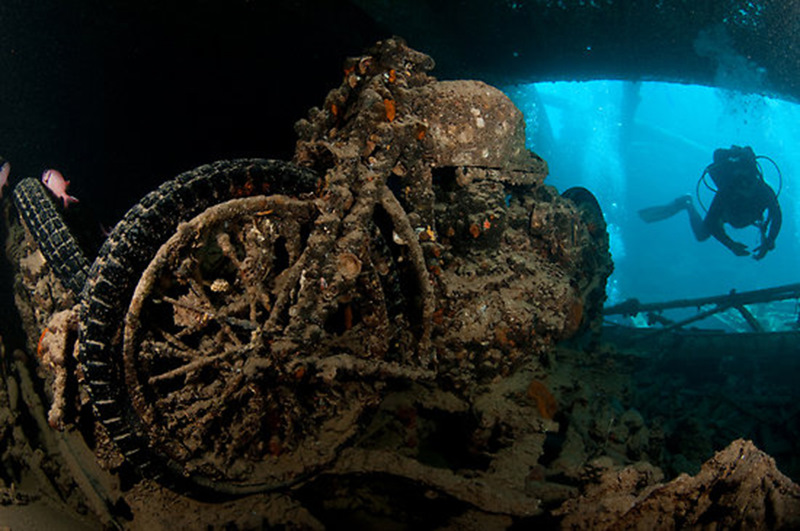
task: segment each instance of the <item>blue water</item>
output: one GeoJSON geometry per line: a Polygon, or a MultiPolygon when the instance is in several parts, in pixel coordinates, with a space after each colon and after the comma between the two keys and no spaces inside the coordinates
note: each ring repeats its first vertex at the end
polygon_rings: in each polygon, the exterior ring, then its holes
{"type": "MultiPolygon", "coordinates": [[[[800,156],[796,139],[800,137],[800,106],[782,100],[701,86],[650,82],[595,81],[542,83],[502,87],[525,115],[528,147],[548,161],[550,174],[545,182],[562,191],[571,186],[582,185],[594,192],[604,210],[610,233],[615,270],[608,284],[609,305],[633,297],[650,302],[764,288],[797,282],[800,259],[798,204],[800,197],[800,156]],[[714,149],[733,145],[751,145],[757,155],[766,155],[777,163],[783,175],[779,200],[783,213],[783,227],[773,251],[760,261],[734,255],[714,239],[697,243],[684,213],[659,223],[647,224],[639,219],[637,209],[668,202],[688,192],[695,198],[696,185],[705,167],[710,163],[714,149]]],[[[754,249],[759,243],[758,231],[754,227],[738,230],[725,226],[730,236],[754,249]]],[[[767,181],[777,190],[780,178],[770,162],[760,162],[767,181]]],[[[701,186],[700,199],[707,207],[713,194],[701,186]]]]}

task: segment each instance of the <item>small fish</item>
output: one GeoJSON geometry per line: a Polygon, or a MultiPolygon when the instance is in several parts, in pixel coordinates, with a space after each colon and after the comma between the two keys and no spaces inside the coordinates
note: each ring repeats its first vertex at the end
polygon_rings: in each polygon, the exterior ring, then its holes
{"type": "Polygon", "coordinates": [[[0,198],[2,198],[2,189],[7,185],[11,167],[9,162],[5,161],[1,156],[0,159],[0,198]]]}
{"type": "Polygon", "coordinates": [[[65,180],[62,174],[58,170],[48,169],[42,175],[42,182],[55,196],[62,199],[66,208],[72,203],[76,203],[80,201],[76,198],[67,194],[67,189],[70,183],[70,181],[65,180]]]}

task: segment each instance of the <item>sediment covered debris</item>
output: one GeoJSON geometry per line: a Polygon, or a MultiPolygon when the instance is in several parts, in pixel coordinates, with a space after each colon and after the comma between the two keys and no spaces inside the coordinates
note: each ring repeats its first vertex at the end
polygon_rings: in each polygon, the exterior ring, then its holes
{"type": "Polygon", "coordinates": [[[568,529],[646,529],[707,528],[770,530],[775,529],[797,529],[800,525],[800,487],[778,471],[772,458],[754,446],[752,442],[738,439],[704,463],[699,473],[693,476],[683,474],[668,483],[659,482],[659,472],[647,464],[617,469],[597,462],[597,481],[586,488],[581,496],[566,502],[553,514],[564,517],[561,526],[568,529]]]}
{"type": "Polygon", "coordinates": [[[405,234],[394,231],[393,241],[425,274],[424,283],[402,296],[421,299],[423,337],[431,341],[439,370],[455,380],[487,381],[510,374],[522,364],[544,352],[547,347],[597,323],[604,296],[605,281],[612,269],[608,248],[608,239],[602,217],[589,220],[582,209],[543,183],[548,171],[545,161],[525,149],[524,124],[521,112],[498,90],[479,81],[438,81],[428,74],[434,60],[407,47],[401,39],[390,39],[379,44],[366,55],[347,61],[342,85],[329,93],[322,108],[314,108],[307,119],[296,124],[299,135],[295,160],[325,173],[325,194],[334,199],[340,193],[343,203],[362,197],[371,188],[363,183],[375,181],[380,202],[366,202],[378,224],[382,216],[404,217],[405,234]]]}

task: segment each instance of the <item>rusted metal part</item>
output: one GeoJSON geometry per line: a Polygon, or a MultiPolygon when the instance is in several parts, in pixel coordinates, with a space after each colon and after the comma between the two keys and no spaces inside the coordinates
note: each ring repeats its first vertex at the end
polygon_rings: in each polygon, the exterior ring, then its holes
{"type": "MultiPolygon", "coordinates": [[[[94,410],[113,447],[141,474],[179,492],[201,497],[285,490],[326,474],[352,475],[351,462],[373,477],[390,474],[436,490],[480,511],[526,517],[542,511],[537,496],[524,492],[528,469],[537,466],[547,431],[557,430],[555,397],[547,409],[529,396],[530,381],[551,345],[592,328],[605,296],[605,281],[612,269],[605,226],[590,192],[561,195],[545,184],[546,163],[525,148],[522,114],[503,93],[478,81],[439,82],[427,74],[434,62],[396,38],[346,62],[343,83],[296,125],[299,136],[294,163],[254,159],[218,162],[184,173],[142,199],[114,229],[90,269],[79,316],[79,363],[94,410]],[[404,454],[436,438],[414,426],[417,415],[456,424],[478,456],[467,478],[459,467],[442,472],[404,454]],[[384,430],[372,417],[399,421],[407,440],[397,447],[397,433],[376,441],[368,434],[384,430]],[[411,407],[390,407],[399,396],[410,401],[411,407]]],[[[459,453],[473,453],[458,440],[459,453]]]]}
{"type": "Polygon", "coordinates": [[[698,307],[713,304],[727,307],[776,301],[796,298],[800,298],[800,282],[777,287],[741,292],[733,290],[729,294],[687,299],[679,299],[670,301],[651,303],[642,303],[635,299],[629,299],[623,302],[603,309],[604,315],[634,315],[641,312],[660,311],[669,309],[698,307]]]}
{"type": "Polygon", "coordinates": [[[738,292],[732,290],[729,294],[724,295],[687,299],[683,299],[654,303],[641,303],[636,299],[630,299],[605,309],[602,313],[607,316],[614,315],[634,316],[641,313],[647,314],[650,321],[662,323],[663,327],[631,330],[631,341],[637,342],[653,336],[681,329],[687,325],[707,318],[730,309],[736,309],[740,314],[753,332],[765,332],[764,327],[745,305],[762,304],[777,301],[800,298],[800,284],[795,283],[766,289],[738,292]],[[683,308],[697,308],[696,314],[677,321],[673,321],[661,315],[662,311],[683,308]],[[711,307],[701,311],[706,305],[711,307]]]}
{"type": "Polygon", "coordinates": [[[611,263],[604,221],[581,206],[580,198],[563,198],[542,183],[547,173],[547,163],[525,148],[522,114],[501,91],[477,81],[438,81],[427,73],[434,62],[396,38],[378,43],[367,55],[346,62],[343,84],[329,93],[322,108],[314,109],[296,125],[299,137],[294,161],[325,172],[325,182],[334,199],[343,187],[359,198],[365,180],[385,183],[382,205],[396,223],[406,219],[412,231],[396,232],[392,242],[414,249],[419,245],[424,261],[412,254],[416,271],[422,271],[424,291],[418,295],[425,309],[422,318],[423,336],[430,334],[433,354],[443,372],[470,379],[508,374],[532,352],[539,354],[552,343],[597,325],[611,263]],[[391,116],[386,114],[386,101],[391,101],[391,116]],[[462,353],[471,351],[474,358],[467,360],[462,353]]]}

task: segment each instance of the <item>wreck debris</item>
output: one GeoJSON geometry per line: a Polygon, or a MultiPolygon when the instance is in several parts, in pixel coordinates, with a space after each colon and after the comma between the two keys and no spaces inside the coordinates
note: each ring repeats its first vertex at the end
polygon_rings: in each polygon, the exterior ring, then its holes
{"type": "Polygon", "coordinates": [[[547,164],[525,149],[522,115],[500,91],[476,81],[439,82],[427,75],[433,61],[398,40],[388,40],[346,65],[343,85],[329,94],[324,105],[299,122],[296,162],[316,171],[308,174],[288,165],[265,161],[226,161],[186,173],[143,199],[114,229],[93,266],[80,317],[80,361],[98,417],[121,452],[141,472],[179,490],[205,489],[242,493],[279,487],[298,481],[331,462],[358,431],[360,414],[380,403],[389,384],[414,377],[459,389],[470,397],[473,386],[509,376],[541,355],[549,346],[588,327],[604,298],[604,285],[611,268],[606,233],[578,207],[543,184],[547,164]]]}
{"type": "Polygon", "coordinates": [[[77,308],[56,312],[50,319],[40,337],[37,347],[37,355],[41,362],[41,366],[52,372],[51,398],[52,402],[48,415],[48,422],[53,429],[64,429],[64,412],[67,405],[67,388],[70,372],[74,370],[73,351],[75,345],[74,341],[78,326],[77,317],[77,308]]]}
{"type": "Polygon", "coordinates": [[[774,460],[755,447],[752,442],[738,439],[707,461],[696,476],[684,474],[666,484],[659,483],[659,472],[645,463],[618,470],[611,468],[600,469],[598,481],[591,485],[581,497],[566,502],[553,514],[564,517],[561,528],[596,529],[628,529],[633,528],[666,529],[703,527],[707,525],[723,528],[772,529],[796,529],[800,524],[800,488],[777,470],[774,460]]]}
{"type": "MultiPolygon", "coordinates": [[[[96,258],[81,308],[79,337],[80,361],[97,415],[120,451],[143,475],[156,477],[180,491],[185,477],[195,473],[209,489],[218,480],[220,490],[262,490],[293,475],[291,471],[264,476],[261,482],[242,481],[248,466],[229,462],[236,452],[258,451],[262,457],[282,452],[282,441],[269,437],[256,442],[261,412],[252,408],[265,399],[258,388],[251,386],[241,366],[254,345],[249,345],[254,319],[266,316],[267,307],[281,308],[272,320],[282,318],[301,271],[296,267],[287,274],[290,284],[272,302],[253,292],[255,286],[275,263],[272,251],[258,254],[256,242],[269,231],[270,217],[262,214],[280,202],[269,200],[250,211],[261,224],[240,225],[230,232],[238,239],[235,247],[231,234],[213,222],[203,233],[204,221],[198,222],[199,240],[192,240],[189,225],[177,225],[181,219],[190,219],[222,200],[213,212],[224,221],[230,216],[235,222],[241,197],[255,192],[273,192],[272,199],[286,191],[296,198],[314,189],[316,177],[284,163],[244,159],[205,166],[183,175],[152,192],[119,223],[96,258]],[[219,426],[216,431],[192,430],[186,425],[204,420],[212,427],[215,416],[237,401],[243,407],[238,416],[223,418],[244,430],[237,442],[219,426]],[[236,286],[234,293],[215,292],[209,288],[219,277],[236,286]],[[143,304],[150,305],[141,322],[135,318],[143,304]],[[235,372],[231,379],[214,381],[213,375],[227,376],[229,369],[235,372]],[[175,411],[157,409],[168,402],[175,411]],[[164,263],[172,247],[174,261],[164,263]],[[172,417],[160,417],[165,411],[174,413],[172,417]],[[224,349],[216,350],[217,341],[224,349]]],[[[281,260],[301,256],[298,237],[281,245],[281,260]]],[[[285,212],[310,212],[290,201],[285,212]]],[[[298,231],[302,219],[285,229],[298,231]]],[[[349,418],[350,408],[342,416],[349,418]]]]}
{"type": "Polygon", "coordinates": [[[344,72],[360,71],[358,83],[345,82],[328,95],[324,108],[311,110],[308,119],[299,121],[296,161],[325,173],[326,183],[351,189],[359,185],[357,167],[389,185],[384,197],[395,199],[414,229],[413,235],[397,233],[391,242],[418,242],[425,256],[424,268],[434,291],[424,296],[423,326],[429,326],[440,372],[458,380],[488,379],[509,374],[534,352],[598,323],[606,278],[612,271],[604,222],[591,218],[542,183],[547,173],[546,163],[525,149],[523,116],[500,91],[476,81],[437,81],[427,74],[434,62],[397,39],[381,42],[364,57],[350,60],[344,72]],[[384,101],[395,101],[396,115],[389,122],[375,109],[384,101]],[[499,359],[486,355],[496,348],[504,353],[499,359]],[[530,222],[531,216],[543,216],[539,223],[530,222]]]}
{"type": "MultiPolygon", "coordinates": [[[[522,115],[503,93],[476,80],[439,82],[427,74],[434,61],[393,38],[346,64],[342,84],[297,124],[298,140],[293,164],[255,159],[216,162],[182,174],[146,196],[115,227],[90,269],[78,318],[80,369],[99,427],[95,451],[108,468],[126,468],[179,493],[200,497],[287,491],[312,508],[314,493],[333,482],[348,493],[362,477],[414,484],[413,494],[454,503],[458,514],[471,512],[508,518],[532,518],[573,490],[550,480],[542,463],[547,434],[561,432],[561,388],[538,388],[553,343],[589,331],[597,322],[611,265],[603,217],[583,193],[561,196],[544,182],[547,164],[525,148],[522,115]],[[444,463],[428,460],[432,448],[444,463]]],[[[143,481],[136,494],[162,489],[143,481]]]]}
{"type": "Polygon", "coordinates": [[[764,332],[762,325],[748,309],[746,305],[765,303],[790,299],[797,299],[800,295],[800,284],[795,283],[771,288],[741,292],[732,291],[725,295],[673,300],[657,303],[642,303],[635,299],[629,299],[604,310],[604,315],[615,315],[634,316],[643,312],[651,324],[659,323],[664,326],[645,331],[639,339],[647,339],[674,330],[679,330],[690,324],[730,309],[735,309],[742,317],[753,332],[764,332]],[[661,313],[667,310],[681,308],[697,308],[696,314],[676,322],[666,318],[661,313]],[[701,307],[711,307],[701,311],[701,307]]]}

